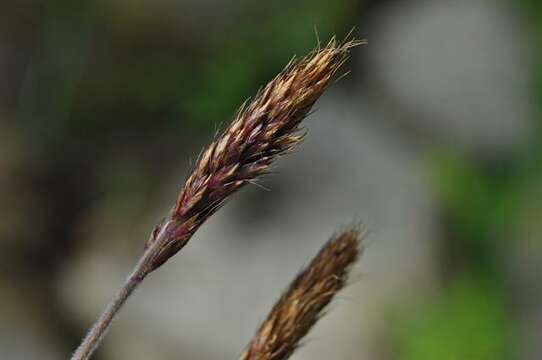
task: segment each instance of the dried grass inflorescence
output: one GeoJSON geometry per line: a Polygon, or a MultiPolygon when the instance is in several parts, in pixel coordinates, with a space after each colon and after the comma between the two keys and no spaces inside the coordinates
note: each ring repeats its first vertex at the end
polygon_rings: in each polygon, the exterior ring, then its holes
{"type": "Polygon", "coordinates": [[[300,341],[316,323],[324,310],[338,291],[345,286],[350,268],[356,262],[362,251],[361,241],[365,235],[357,229],[352,229],[337,234],[328,241],[305,269],[298,275],[275,305],[265,321],[261,325],[256,334],[241,357],[241,360],[283,360],[288,359],[299,345],[300,341]]]}
{"type": "Polygon", "coordinates": [[[262,89],[249,104],[241,107],[231,124],[201,154],[192,173],[186,181],[174,207],[166,220],[155,228],[146,244],[148,248],[157,238],[159,234],[168,238],[160,248],[151,261],[149,271],[156,269],[181,249],[188,241],[199,226],[223,204],[229,195],[248,183],[254,182],[259,176],[269,171],[270,166],[274,159],[290,150],[302,140],[303,135],[299,127],[300,123],[307,115],[313,105],[326,89],[339,68],[345,62],[351,48],[362,42],[352,41],[339,43],[333,38],[325,47],[317,49],[307,56],[297,61],[293,61],[275,78],[262,89]]]}
{"type": "MultiPolygon", "coordinates": [[[[355,41],[338,42],[333,38],[325,47],[317,49],[307,56],[297,61],[291,61],[283,71],[260,91],[251,102],[241,108],[232,122],[201,154],[192,173],[186,181],[174,206],[167,217],[153,230],[145,245],[145,251],[117,294],[94,324],[72,356],[72,360],[86,360],[90,358],[109,328],[113,320],[133,292],[150,272],[154,271],[181,249],[204,221],[223,205],[230,195],[245,185],[256,181],[258,177],[268,172],[274,159],[295,147],[304,138],[299,124],[308,114],[314,104],[330,84],[332,79],[347,58],[351,48],[365,42],[355,41]]],[[[286,359],[296,347],[299,341],[317,320],[322,310],[345,283],[348,268],[356,259],[359,253],[358,243],[360,238],[359,232],[352,230],[340,234],[331,240],[320,252],[305,271],[298,276],[287,293],[283,296],[259,331],[243,356],[245,360],[266,359],[273,360],[286,359]]]]}

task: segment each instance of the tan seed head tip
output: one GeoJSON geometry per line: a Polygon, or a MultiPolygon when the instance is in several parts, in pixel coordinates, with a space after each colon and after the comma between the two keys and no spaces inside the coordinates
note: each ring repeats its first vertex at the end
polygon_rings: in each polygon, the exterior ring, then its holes
{"type": "Polygon", "coordinates": [[[338,232],[326,243],[308,265],[298,275],[290,285],[288,289],[276,303],[267,318],[261,325],[256,334],[241,357],[242,360],[284,360],[289,358],[298,347],[303,338],[324,314],[327,307],[337,292],[343,288],[346,284],[350,269],[364,250],[364,240],[367,234],[367,228],[357,225],[338,232]]]}

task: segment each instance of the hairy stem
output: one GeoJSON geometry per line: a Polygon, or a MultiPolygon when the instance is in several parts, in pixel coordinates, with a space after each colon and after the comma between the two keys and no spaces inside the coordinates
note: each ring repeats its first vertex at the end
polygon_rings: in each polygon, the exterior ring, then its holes
{"type": "Polygon", "coordinates": [[[166,231],[167,226],[164,226],[161,232],[157,235],[156,240],[152,245],[148,247],[139,260],[137,264],[121,288],[113,299],[107,306],[102,314],[93,325],[81,343],[72,356],[70,360],[84,360],[89,359],[107,332],[112,322],[121,309],[133,292],[144,279],[151,271],[150,263],[167,240],[166,231]]]}

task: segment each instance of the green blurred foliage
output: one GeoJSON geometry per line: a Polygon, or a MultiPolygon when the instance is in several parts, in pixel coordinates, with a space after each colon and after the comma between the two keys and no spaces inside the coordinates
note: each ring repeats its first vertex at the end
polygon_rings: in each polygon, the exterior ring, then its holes
{"type": "Polygon", "coordinates": [[[76,88],[81,78],[85,60],[88,56],[90,24],[91,20],[86,10],[79,7],[64,6],[58,2],[52,2],[46,6],[44,18],[38,38],[38,44],[28,66],[19,95],[18,114],[19,121],[25,131],[36,141],[58,141],[64,137],[70,122],[76,88]]]}
{"type": "MultiPolygon", "coordinates": [[[[540,41],[542,34],[542,2],[538,0],[516,0],[515,3],[527,21],[525,22],[530,28],[530,37],[533,45],[529,50],[532,52],[533,56],[532,60],[533,66],[531,70],[533,82],[533,98],[538,114],[542,113],[542,48],[540,45],[540,41]]],[[[542,149],[538,152],[542,153],[542,149]]]]}
{"type": "MultiPolygon", "coordinates": [[[[327,1],[292,1],[284,12],[284,4],[266,4],[267,11],[227,28],[217,37],[187,38],[183,43],[167,42],[168,37],[174,37],[172,29],[145,18],[143,14],[126,12],[123,19],[111,19],[103,14],[105,4],[74,5],[64,0],[59,0],[45,4],[35,51],[32,55],[18,99],[17,117],[25,132],[33,136],[34,140],[45,144],[76,138],[92,139],[112,130],[121,128],[151,131],[157,135],[167,133],[206,135],[219,123],[228,121],[237,107],[280,70],[295,53],[303,54],[316,46],[317,40],[313,28],[317,27],[324,42],[334,34],[342,37],[350,30],[343,24],[351,24],[352,10],[359,3],[353,0],[327,1]],[[109,23],[117,20],[122,20],[123,25],[109,23]]],[[[247,15],[256,9],[247,9],[247,15]]]]}
{"type": "Polygon", "coordinates": [[[505,229],[509,228],[516,222],[514,209],[516,208],[518,199],[517,177],[514,171],[506,166],[494,168],[477,164],[473,160],[466,157],[451,153],[437,152],[433,154],[432,167],[438,192],[438,196],[454,221],[458,232],[471,239],[477,239],[483,241],[491,239],[498,240],[498,235],[505,229]]]}
{"type": "MultiPolygon", "coordinates": [[[[498,157],[491,160],[481,160],[447,150],[435,149],[431,155],[429,163],[433,174],[438,198],[450,222],[456,237],[472,245],[473,262],[477,262],[483,257],[491,257],[491,253],[503,235],[507,235],[515,229],[525,215],[520,209],[533,190],[532,184],[542,180],[542,137],[539,131],[532,145],[509,158],[498,157]]],[[[521,0],[519,9],[531,20],[533,34],[533,39],[540,39],[542,35],[542,3],[535,0],[521,0]]],[[[534,85],[532,95],[535,100],[535,110],[538,114],[542,113],[542,77],[536,75],[542,75],[542,52],[538,50],[533,52],[533,66],[531,70],[534,85]]]]}
{"type": "Polygon", "coordinates": [[[349,0],[330,2],[322,0],[310,1],[292,2],[287,12],[281,6],[273,12],[273,15],[253,24],[257,31],[247,31],[246,26],[234,29],[224,38],[218,39],[212,47],[216,50],[198,70],[199,76],[189,100],[191,117],[196,121],[215,124],[217,120],[227,120],[240,104],[240,100],[253,96],[258,88],[265,84],[260,79],[270,80],[296,53],[304,54],[315,47],[319,36],[325,43],[335,34],[342,37],[349,29],[342,28],[349,18],[356,2],[349,0]]]}
{"type": "Polygon", "coordinates": [[[464,277],[455,281],[446,292],[443,297],[430,304],[419,308],[409,315],[398,319],[396,338],[395,358],[402,360],[450,360],[465,359],[488,360],[510,359],[513,347],[510,326],[507,318],[502,294],[488,286],[478,279],[464,277]]]}
{"type": "MultiPolygon", "coordinates": [[[[429,158],[429,166],[432,173],[440,207],[446,222],[446,248],[449,266],[454,267],[450,282],[445,283],[447,290],[428,305],[420,308],[412,314],[402,316],[393,338],[399,359],[412,360],[437,359],[510,359],[518,344],[510,329],[515,328],[514,319],[508,316],[508,307],[514,295],[499,290],[505,282],[499,252],[503,248],[517,246],[518,228],[534,215],[539,216],[539,212],[533,211],[532,203],[534,194],[540,192],[539,185],[542,181],[542,137],[538,132],[534,144],[509,158],[477,159],[467,154],[460,154],[447,149],[434,149],[429,158]],[[499,284],[494,287],[487,284],[499,284]]],[[[538,43],[542,36],[542,2],[535,0],[521,0],[513,3],[528,21],[533,42],[532,61],[532,96],[536,113],[542,114],[542,51],[538,43]]]]}

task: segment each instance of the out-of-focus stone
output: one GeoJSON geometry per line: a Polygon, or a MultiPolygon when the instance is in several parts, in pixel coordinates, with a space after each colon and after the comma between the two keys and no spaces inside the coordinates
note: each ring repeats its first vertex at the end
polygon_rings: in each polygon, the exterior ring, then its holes
{"type": "Polygon", "coordinates": [[[513,10],[500,3],[482,0],[397,2],[390,6],[383,6],[380,12],[374,15],[368,31],[370,40],[368,72],[372,78],[372,83],[379,88],[380,102],[395,105],[396,121],[408,123],[424,135],[430,134],[454,147],[464,148],[486,155],[515,149],[528,141],[535,125],[530,119],[529,88],[529,65],[526,54],[525,35],[513,10]]]}

